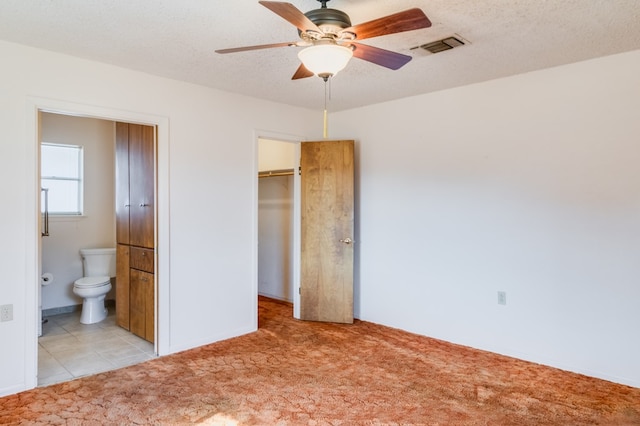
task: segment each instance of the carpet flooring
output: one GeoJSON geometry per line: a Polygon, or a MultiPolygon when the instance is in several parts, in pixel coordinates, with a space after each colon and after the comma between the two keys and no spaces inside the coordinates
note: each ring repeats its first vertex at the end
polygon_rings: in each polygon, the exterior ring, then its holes
{"type": "Polygon", "coordinates": [[[0,398],[0,424],[124,425],[141,424],[276,425],[640,425],[640,389],[629,387],[436,340],[361,321],[348,325],[303,322],[292,319],[291,305],[261,298],[259,302],[259,328],[257,332],[124,368],[0,398]]]}

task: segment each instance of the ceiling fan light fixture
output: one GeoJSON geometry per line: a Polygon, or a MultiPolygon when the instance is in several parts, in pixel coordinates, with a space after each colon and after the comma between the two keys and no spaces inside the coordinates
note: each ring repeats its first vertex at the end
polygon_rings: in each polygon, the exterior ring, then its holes
{"type": "Polygon", "coordinates": [[[317,75],[325,79],[336,74],[341,70],[344,69],[353,55],[352,49],[337,44],[329,43],[327,44],[318,44],[306,48],[299,52],[298,56],[300,60],[307,69],[317,75]]]}

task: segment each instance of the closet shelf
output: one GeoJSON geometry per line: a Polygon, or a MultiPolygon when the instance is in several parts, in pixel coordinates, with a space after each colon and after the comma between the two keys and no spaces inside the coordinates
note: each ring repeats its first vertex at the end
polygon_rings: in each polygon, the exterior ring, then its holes
{"type": "Polygon", "coordinates": [[[258,173],[258,177],[261,178],[271,177],[282,176],[289,176],[294,174],[294,169],[278,169],[280,170],[261,171],[258,173]]]}

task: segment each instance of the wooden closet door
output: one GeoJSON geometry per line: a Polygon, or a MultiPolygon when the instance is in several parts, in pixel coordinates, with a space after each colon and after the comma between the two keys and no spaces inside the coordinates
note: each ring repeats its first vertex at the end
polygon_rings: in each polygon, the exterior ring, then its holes
{"type": "Polygon", "coordinates": [[[144,287],[145,315],[145,339],[148,341],[153,343],[155,340],[155,296],[153,276],[152,274],[149,274],[151,279],[144,287]]]}
{"type": "Polygon", "coordinates": [[[130,219],[129,215],[130,211],[129,190],[129,123],[116,122],[116,166],[115,170],[116,178],[116,199],[115,203],[116,207],[116,241],[120,244],[129,244],[129,223],[130,219]]]}
{"type": "Polygon", "coordinates": [[[155,172],[154,155],[154,127],[148,126],[129,124],[129,137],[130,209],[130,245],[150,248],[154,248],[154,212],[155,208],[154,189],[155,172]]]}
{"type": "Polygon", "coordinates": [[[153,297],[154,275],[150,273],[134,269],[130,269],[130,275],[131,279],[130,286],[130,298],[131,302],[130,309],[130,331],[135,334],[153,343],[154,336],[153,333],[153,325],[154,321],[153,316],[153,297]]]}
{"type": "Polygon", "coordinates": [[[116,261],[116,321],[117,325],[127,330],[130,330],[130,249],[129,245],[117,244],[116,261]]]}
{"type": "Polygon", "coordinates": [[[300,294],[300,319],[305,320],[344,323],[353,323],[354,192],[354,140],[338,141],[306,142],[301,143],[301,271],[300,294]]]}

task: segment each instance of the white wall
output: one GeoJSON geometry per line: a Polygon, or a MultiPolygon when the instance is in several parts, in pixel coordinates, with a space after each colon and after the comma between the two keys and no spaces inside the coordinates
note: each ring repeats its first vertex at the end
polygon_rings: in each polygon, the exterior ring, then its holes
{"type": "Polygon", "coordinates": [[[12,208],[0,208],[0,269],[4,277],[0,281],[0,304],[14,305],[14,321],[0,323],[0,396],[36,386],[36,300],[39,277],[37,272],[38,206],[36,107],[82,113],[111,119],[159,125],[158,180],[158,223],[159,351],[169,353],[256,330],[257,323],[257,277],[256,266],[257,204],[257,163],[256,140],[261,134],[278,135],[291,140],[301,139],[316,127],[316,112],[231,94],[98,63],[0,41],[0,126],[3,132],[0,152],[0,199],[12,208]]]}
{"type": "MultiPolygon", "coordinates": [[[[82,248],[115,247],[115,148],[114,123],[111,121],[46,113],[41,114],[41,134],[43,142],[78,145],[83,147],[84,161],[84,213],[82,217],[58,217],[50,216],[49,236],[42,239],[42,271],[52,273],[54,278],[49,285],[42,287],[42,309],[51,309],[81,304],[83,300],[72,292],[73,282],[83,276],[82,260],[78,250],[82,248]]],[[[106,298],[113,299],[115,293],[112,289],[106,298]]]]}
{"type": "Polygon", "coordinates": [[[640,51],[634,52],[333,114],[332,127],[335,135],[358,139],[359,186],[357,240],[359,277],[356,286],[356,308],[359,318],[454,342],[640,387],[640,284],[640,51]],[[507,305],[497,305],[498,290],[507,292],[507,305]]]}

